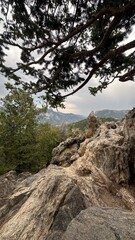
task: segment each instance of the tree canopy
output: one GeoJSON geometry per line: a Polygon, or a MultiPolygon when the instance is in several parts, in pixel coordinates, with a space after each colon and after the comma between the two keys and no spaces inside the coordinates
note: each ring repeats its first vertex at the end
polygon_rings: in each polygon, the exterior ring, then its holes
{"type": "Polygon", "coordinates": [[[24,91],[20,89],[12,89],[8,95],[2,100],[3,104],[3,110],[0,111],[0,147],[1,151],[0,158],[0,163],[2,157],[2,162],[8,165],[15,166],[19,164],[23,164],[24,162],[30,165],[35,160],[36,156],[35,148],[36,144],[36,128],[37,124],[36,115],[36,109],[33,103],[33,99],[29,94],[24,91]]]}
{"type": "Polygon", "coordinates": [[[92,78],[97,77],[97,86],[93,87],[90,84],[89,88],[90,92],[95,95],[98,90],[100,91],[108,86],[113,80],[117,79],[123,82],[130,80],[134,80],[135,70],[135,40],[130,37],[132,31],[135,23],[135,0],[69,0],[15,0],[1,0],[0,4],[2,16],[0,20],[3,25],[3,30],[0,36],[0,71],[7,77],[15,80],[15,84],[20,84],[34,92],[43,92],[46,100],[53,106],[59,105],[65,98],[75,93],[89,82],[92,78]],[[20,57],[20,61],[17,61],[15,66],[8,66],[7,56],[9,48],[14,48],[14,54],[19,48],[20,57]],[[33,80],[29,82],[22,82],[20,71],[27,75],[33,80]]]}

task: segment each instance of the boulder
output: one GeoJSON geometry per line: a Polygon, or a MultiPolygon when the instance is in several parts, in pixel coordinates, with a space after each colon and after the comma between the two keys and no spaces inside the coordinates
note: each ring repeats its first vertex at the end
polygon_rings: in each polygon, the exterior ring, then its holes
{"type": "Polygon", "coordinates": [[[86,138],[88,138],[93,137],[100,125],[100,122],[96,115],[95,116],[94,112],[91,112],[88,117],[87,122],[88,120],[88,130],[86,132],[86,136],[85,134],[86,138]]]}
{"type": "Polygon", "coordinates": [[[84,135],[78,135],[80,136],[72,137],[68,138],[68,139],[61,143],[60,143],[58,147],[54,148],[52,154],[52,158],[51,163],[54,164],[61,166],[68,166],[72,164],[74,160],[72,157],[75,153],[76,154],[80,146],[80,143],[84,141],[84,135]]]}
{"type": "Polygon", "coordinates": [[[16,171],[12,170],[14,171],[9,171],[9,172],[1,176],[0,177],[0,207],[1,207],[8,201],[8,197],[12,194],[17,185],[23,180],[29,176],[31,176],[31,174],[27,172],[17,175],[16,171]]]}
{"type": "Polygon", "coordinates": [[[3,206],[0,210],[0,239],[3,240],[11,239],[12,240],[24,240],[31,239],[35,240],[48,239],[59,239],[62,234],[66,229],[70,221],[79,214],[80,211],[86,208],[85,199],[80,189],[75,180],[65,175],[65,173],[63,169],[54,166],[50,166],[50,168],[43,170],[39,173],[32,176],[27,177],[25,180],[21,181],[10,195],[8,195],[8,200],[3,206]]]}
{"type": "Polygon", "coordinates": [[[130,212],[116,209],[108,208],[93,208],[93,207],[85,210],[80,213],[76,218],[72,220],[62,238],[62,240],[114,240],[131,240],[135,239],[135,212],[130,212]]]}

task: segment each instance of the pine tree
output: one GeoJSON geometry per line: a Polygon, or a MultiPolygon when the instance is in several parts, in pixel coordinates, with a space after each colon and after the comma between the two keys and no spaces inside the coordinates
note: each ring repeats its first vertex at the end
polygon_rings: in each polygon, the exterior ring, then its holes
{"type": "Polygon", "coordinates": [[[0,4],[2,16],[1,21],[1,25],[3,22],[3,31],[0,35],[0,68],[2,73],[9,78],[14,79],[16,84],[20,84],[34,92],[44,92],[44,98],[53,106],[60,104],[65,98],[75,93],[89,82],[93,78],[97,78],[97,85],[94,87],[90,86],[89,89],[93,95],[105,88],[113,81],[117,79],[123,82],[130,80],[134,80],[135,72],[135,40],[129,37],[135,24],[135,0],[69,0],[49,0],[45,1],[41,0],[24,0],[20,1],[16,0],[1,0],[0,4]],[[6,50],[9,48],[15,49],[19,49],[20,55],[20,60],[14,67],[5,65],[6,56],[11,52],[6,50]],[[20,76],[20,70],[34,80],[30,82],[23,82],[20,76]],[[63,91],[71,91],[66,94],[62,95],[63,91]]]}
{"type": "Polygon", "coordinates": [[[45,166],[50,163],[50,161],[52,157],[52,150],[62,141],[60,129],[48,123],[43,123],[45,124],[40,124],[37,129],[37,154],[39,161],[40,167],[45,166]]]}
{"type": "Polygon", "coordinates": [[[0,126],[0,143],[2,150],[1,154],[6,165],[11,165],[14,169],[14,167],[18,166],[22,167],[23,166],[29,170],[33,167],[35,159],[36,137],[36,110],[31,96],[23,90],[12,89],[8,95],[3,99],[3,109],[5,109],[1,112],[0,121],[1,125],[0,126]]]}

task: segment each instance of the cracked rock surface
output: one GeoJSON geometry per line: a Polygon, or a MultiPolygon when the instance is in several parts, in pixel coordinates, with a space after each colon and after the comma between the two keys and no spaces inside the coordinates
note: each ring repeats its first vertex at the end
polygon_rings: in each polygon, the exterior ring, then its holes
{"type": "MultiPolygon", "coordinates": [[[[0,177],[0,240],[94,240],[135,240],[135,108],[120,122],[116,123],[95,124],[93,134],[86,134],[86,136],[76,136],[75,139],[68,139],[62,143],[54,150],[54,154],[52,162],[47,168],[34,175],[28,173],[24,173],[17,175],[15,171],[11,171],[0,177]]],[[[93,128],[93,117],[92,120],[92,125],[89,121],[89,126],[91,133],[93,128]]]]}

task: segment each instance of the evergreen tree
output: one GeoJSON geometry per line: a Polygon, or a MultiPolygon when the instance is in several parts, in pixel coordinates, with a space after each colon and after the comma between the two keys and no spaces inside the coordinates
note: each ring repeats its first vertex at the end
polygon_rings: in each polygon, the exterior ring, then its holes
{"type": "Polygon", "coordinates": [[[38,126],[37,131],[37,153],[40,165],[40,167],[47,165],[50,161],[52,156],[52,152],[53,148],[54,148],[62,141],[60,129],[48,123],[46,123],[38,126]]]}
{"type": "Polygon", "coordinates": [[[130,80],[134,80],[135,72],[135,40],[130,38],[130,34],[135,24],[135,0],[129,0],[68,0],[32,0],[1,0],[0,4],[2,16],[1,21],[1,25],[3,22],[3,31],[0,35],[0,68],[2,73],[6,76],[15,80],[16,84],[22,84],[26,88],[30,88],[34,93],[44,91],[44,97],[50,104],[55,106],[59,104],[68,96],[75,93],[85,85],[93,78],[97,78],[97,87],[89,87],[90,92],[95,95],[97,91],[101,91],[105,88],[113,81],[117,79],[123,82],[130,80]],[[20,60],[14,67],[5,65],[7,49],[12,47],[15,52],[18,47],[20,54],[20,60]],[[29,83],[23,82],[18,74],[19,70],[37,80],[29,83]],[[72,92],[62,95],[63,91],[70,91],[72,92]]]}
{"type": "Polygon", "coordinates": [[[4,163],[8,165],[12,165],[12,167],[18,166],[28,168],[28,170],[32,170],[34,163],[36,159],[35,151],[36,145],[36,110],[31,96],[23,90],[12,89],[8,95],[3,99],[3,107],[5,109],[1,112],[0,119],[0,134],[1,156],[3,159],[4,163]]]}

